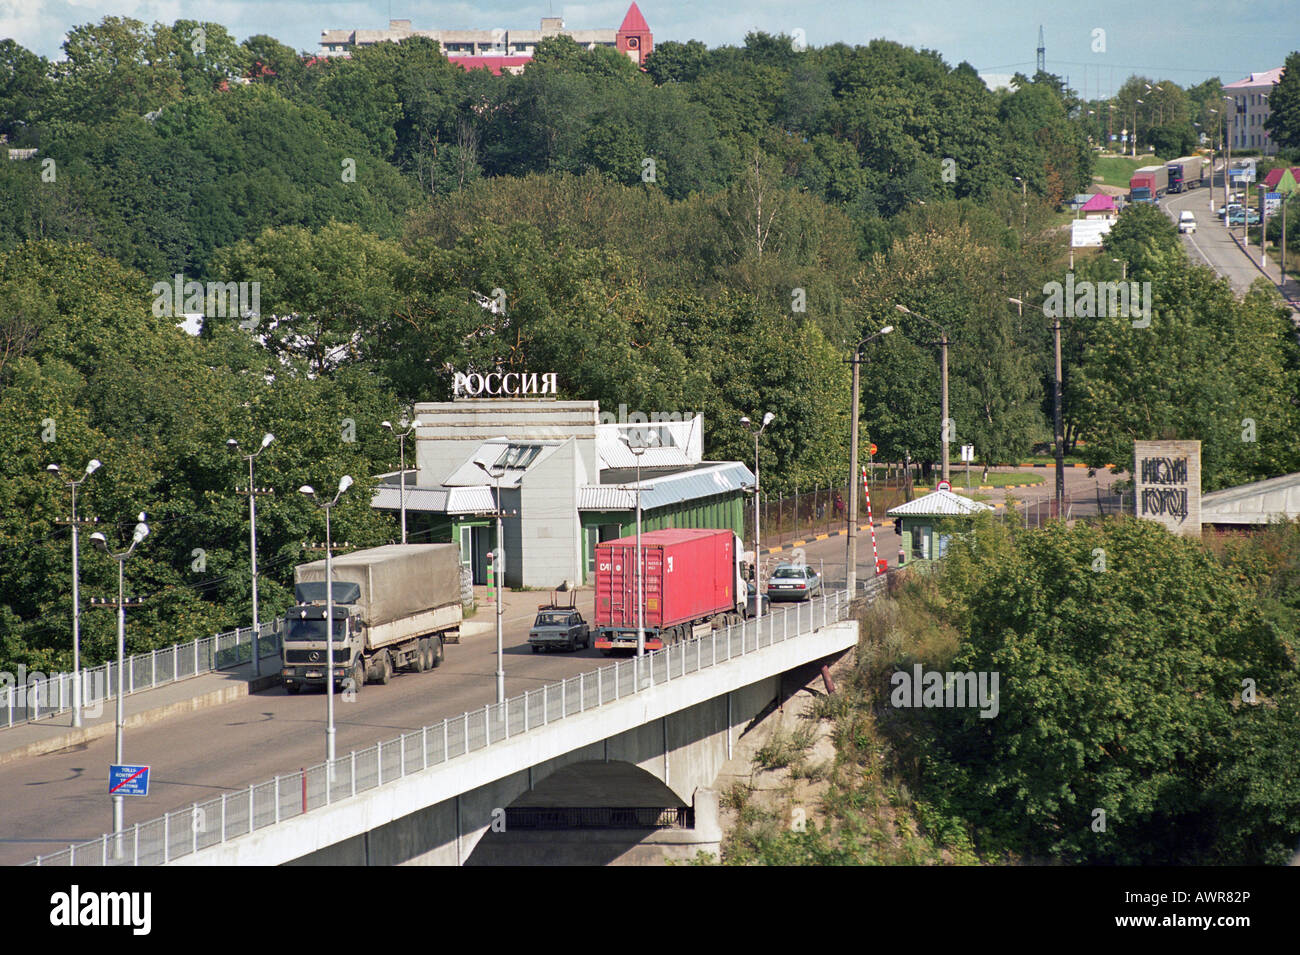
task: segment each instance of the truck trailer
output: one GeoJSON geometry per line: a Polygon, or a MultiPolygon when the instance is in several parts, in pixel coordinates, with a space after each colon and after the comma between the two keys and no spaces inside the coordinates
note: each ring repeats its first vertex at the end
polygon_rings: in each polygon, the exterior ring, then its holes
{"type": "MultiPolygon", "coordinates": [[[[459,547],[453,543],[371,547],[332,559],[334,686],[356,690],[368,681],[386,685],[396,669],[420,672],[440,665],[445,643],[459,643],[461,619],[459,547]]],[[[287,693],[296,694],[305,686],[325,686],[327,679],[326,609],[326,560],[318,560],[295,567],[295,604],[278,623],[282,636],[283,667],[280,673],[287,693]]]]}
{"type": "MultiPolygon", "coordinates": [[[[705,529],[664,529],[641,534],[645,649],[651,650],[740,621],[745,611],[746,587],[742,574],[743,544],[733,531],[705,529]]],[[[595,646],[608,656],[616,650],[635,650],[637,643],[636,537],[625,537],[596,544],[595,646]]]]}
{"type": "Polygon", "coordinates": [[[1167,167],[1162,164],[1139,168],[1131,177],[1129,201],[1153,203],[1168,190],[1169,182],[1169,175],[1167,167]]]}
{"type": "Polygon", "coordinates": [[[1168,193],[1177,193],[1200,187],[1203,183],[1208,161],[1201,156],[1189,156],[1177,159],[1166,164],[1168,175],[1168,193]]]}

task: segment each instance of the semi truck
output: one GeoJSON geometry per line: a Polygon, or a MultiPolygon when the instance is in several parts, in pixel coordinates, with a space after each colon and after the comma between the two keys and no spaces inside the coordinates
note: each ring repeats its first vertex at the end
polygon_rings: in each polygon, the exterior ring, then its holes
{"type": "MultiPolygon", "coordinates": [[[[398,668],[418,673],[440,665],[446,643],[458,643],[462,618],[459,549],[456,544],[383,545],[335,557],[332,562],[334,687],[357,690],[367,682],[386,684],[398,668]]],[[[288,694],[297,694],[305,686],[325,686],[328,679],[326,631],[326,560],[318,560],[295,567],[295,604],[278,623],[282,638],[282,680],[288,694]]]]}
{"type": "Polygon", "coordinates": [[[1200,187],[1203,183],[1208,162],[1203,157],[1195,156],[1190,156],[1177,159],[1166,164],[1168,175],[1168,193],[1177,193],[1200,187]]]}
{"type": "Polygon", "coordinates": [[[1154,203],[1168,191],[1169,181],[1169,175],[1167,167],[1163,164],[1139,168],[1131,177],[1130,186],[1129,201],[1135,203],[1139,202],[1154,203]]]}
{"type": "MultiPolygon", "coordinates": [[[[733,531],[705,529],[664,529],[641,534],[644,645],[648,651],[740,621],[745,612],[747,590],[742,567],[743,543],[733,531]]],[[[618,650],[635,650],[637,643],[636,537],[632,536],[598,543],[595,548],[596,572],[594,625],[596,632],[594,646],[607,656],[618,650]]]]}

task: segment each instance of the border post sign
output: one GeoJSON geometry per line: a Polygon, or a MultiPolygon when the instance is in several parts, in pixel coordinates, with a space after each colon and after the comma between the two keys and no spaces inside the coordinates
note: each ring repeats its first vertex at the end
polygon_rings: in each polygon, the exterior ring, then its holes
{"type": "Polygon", "coordinates": [[[146,765],[110,765],[110,794],[116,796],[148,796],[149,771],[150,767],[146,765]]]}
{"type": "Polygon", "coordinates": [[[1201,536],[1200,475],[1201,441],[1135,441],[1134,446],[1135,465],[1136,517],[1162,523],[1175,535],[1197,537],[1201,536]]]}

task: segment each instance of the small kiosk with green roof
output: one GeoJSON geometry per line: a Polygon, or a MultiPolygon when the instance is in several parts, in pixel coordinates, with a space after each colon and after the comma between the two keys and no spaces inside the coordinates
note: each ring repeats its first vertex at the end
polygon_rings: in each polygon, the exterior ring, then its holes
{"type": "Polygon", "coordinates": [[[887,513],[889,517],[901,519],[900,531],[905,564],[915,560],[929,560],[944,556],[947,550],[954,524],[970,523],[968,519],[981,512],[994,510],[990,505],[974,501],[948,490],[936,490],[914,500],[890,509],[887,513]],[[942,524],[943,532],[936,530],[942,524]]]}

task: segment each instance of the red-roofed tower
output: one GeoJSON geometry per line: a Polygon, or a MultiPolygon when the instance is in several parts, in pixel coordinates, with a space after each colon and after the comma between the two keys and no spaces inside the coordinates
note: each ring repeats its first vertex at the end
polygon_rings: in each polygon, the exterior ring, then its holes
{"type": "Polygon", "coordinates": [[[633,1],[616,35],[616,45],[618,50],[627,55],[639,66],[643,66],[646,59],[653,50],[653,35],[637,4],[633,1]]]}

